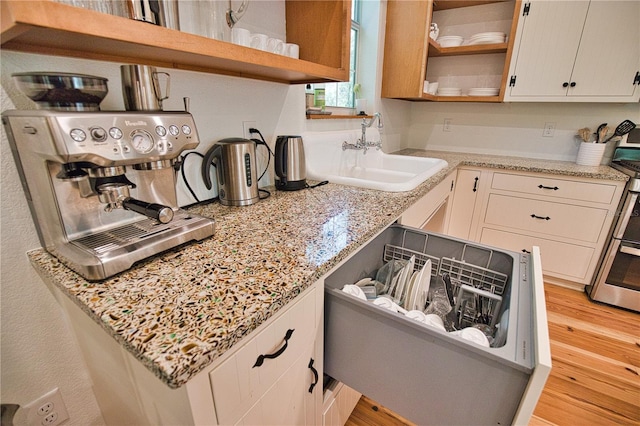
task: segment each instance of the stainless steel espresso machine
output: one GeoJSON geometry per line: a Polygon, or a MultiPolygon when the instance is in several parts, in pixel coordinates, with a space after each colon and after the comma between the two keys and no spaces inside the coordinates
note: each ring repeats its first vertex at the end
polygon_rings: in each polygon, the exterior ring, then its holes
{"type": "Polygon", "coordinates": [[[8,111],[1,116],[40,240],[44,248],[70,268],[89,280],[101,280],[130,268],[135,262],[190,241],[206,238],[214,234],[214,220],[189,213],[177,207],[174,161],[182,151],[195,148],[199,141],[193,117],[188,112],[91,112],[40,110],[8,111]]]}

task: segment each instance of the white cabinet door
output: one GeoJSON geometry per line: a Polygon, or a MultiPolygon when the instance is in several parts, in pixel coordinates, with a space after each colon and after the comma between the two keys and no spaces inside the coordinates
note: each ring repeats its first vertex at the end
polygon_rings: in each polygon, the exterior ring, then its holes
{"type": "Polygon", "coordinates": [[[567,93],[567,87],[563,87],[563,83],[570,81],[573,66],[589,4],[589,1],[538,1],[531,4],[528,14],[521,18],[522,32],[514,59],[516,66],[511,76],[516,79],[515,84],[509,91],[511,96],[552,96],[565,97],[567,93]]]}
{"type": "Polygon", "coordinates": [[[320,415],[319,407],[322,390],[321,384],[309,396],[307,391],[313,380],[313,369],[308,366],[310,359],[314,359],[314,367],[321,377],[322,369],[322,361],[314,354],[318,337],[322,306],[322,291],[314,287],[286,308],[285,312],[254,337],[244,343],[234,354],[212,370],[209,374],[217,418],[220,424],[235,424],[247,414],[254,421],[258,415],[264,415],[264,419],[275,419],[281,415],[280,421],[299,415],[300,401],[304,402],[303,407],[313,408],[312,417],[320,415]],[[306,402],[309,398],[317,401],[312,405],[306,402]],[[274,396],[281,395],[279,402],[274,396]]]}
{"type": "Polygon", "coordinates": [[[640,24],[640,1],[593,0],[557,1],[532,0],[523,4],[523,11],[517,32],[505,100],[510,101],[543,101],[636,102],[640,97],[640,24]]]}
{"type": "Polygon", "coordinates": [[[316,412],[320,408],[316,406],[318,402],[317,394],[322,392],[322,383],[312,370],[317,362],[313,357],[316,348],[311,347],[302,354],[244,416],[237,424],[247,426],[260,425],[264,426],[269,425],[277,426],[286,425],[312,426],[317,424],[316,412]]]}
{"type": "Polygon", "coordinates": [[[640,86],[633,83],[640,68],[640,1],[615,1],[591,0],[571,80],[577,84],[570,88],[568,94],[572,96],[604,96],[627,97],[631,100],[635,92],[640,91],[640,86]]]}
{"type": "Polygon", "coordinates": [[[456,182],[456,186],[453,197],[447,234],[453,236],[469,240],[472,222],[476,206],[480,185],[481,170],[467,169],[459,169],[457,175],[456,182]]]}

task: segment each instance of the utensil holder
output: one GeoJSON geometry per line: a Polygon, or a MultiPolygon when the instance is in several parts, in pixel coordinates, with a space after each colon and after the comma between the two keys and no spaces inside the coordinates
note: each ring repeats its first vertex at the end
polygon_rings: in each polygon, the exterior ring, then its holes
{"type": "Polygon", "coordinates": [[[601,143],[581,142],[580,145],[579,150],[576,161],[576,164],[580,165],[591,166],[598,166],[601,164],[604,153],[607,144],[601,143]]]}

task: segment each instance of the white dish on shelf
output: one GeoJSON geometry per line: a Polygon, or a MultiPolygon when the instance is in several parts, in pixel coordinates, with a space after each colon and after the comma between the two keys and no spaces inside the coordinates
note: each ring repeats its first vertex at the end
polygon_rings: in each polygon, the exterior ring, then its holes
{"type": "Polygon", "coordinates": [[[462,92],[460,88],[439,88],[437,94],[439,96],[461,96],[462,92]]]}
{"type": "Polygon", "coordinates": [[[470,96],[498,96],[499,94],[499,88],[471,88],[468,92],[469,97],[470,96]]]}
{"type": "Polygon", "coordinates": [[[468,39],[465,43],[466,45],[489,44],[495,44],[504,43],[506,40],[506,34],[502,33],[481,33],[473,36],[468,39]]]}
{"type": "Polygon", "coordinates": [[[437,41],[440,45],[442,47],[455,47],[460,46],[464,42],[464,38],[460,36],[442,36],[437,39],[437,41]]]}
{"type": "Polygon", "coordinates": [[[502,32],[482,32],[484,33],[479,33],[474,35],[470,37],[471,41],[473,39],[491,37],[496,37],[504,39],[506,38],[506,34],[502,32]]]}

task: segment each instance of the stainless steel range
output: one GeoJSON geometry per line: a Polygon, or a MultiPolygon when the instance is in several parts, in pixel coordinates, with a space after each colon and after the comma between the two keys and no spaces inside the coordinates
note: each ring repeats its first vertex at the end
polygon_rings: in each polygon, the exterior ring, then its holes
{"type": "Polygon", "coordinates": [[[618,143],[610,166],[630,176],[621,204],[610,241],[601,262],[600,268],[593,285],[586,288],[592,299],[598,301],[640,312],[640,129],[635,129],[629,133],[626,141],[618,143]]]}
{"type": "Polygon", "coordinates": [[[214,220],[183,211],[177,204],[174,161],[182,151],[195,148],[199,142],[193,117],[187,112],[89,112],[42,110],[8,111],[2,114],[2,119],[32,215],[42,246],[66,265],[89,280],[100,280],[130,268],[136,262],[189,241],[203,239],[214,233],[214,220]]]}

